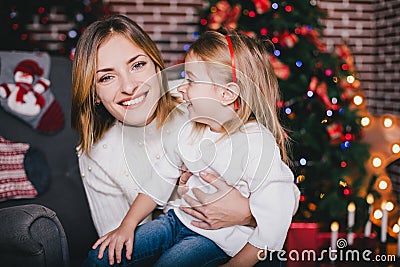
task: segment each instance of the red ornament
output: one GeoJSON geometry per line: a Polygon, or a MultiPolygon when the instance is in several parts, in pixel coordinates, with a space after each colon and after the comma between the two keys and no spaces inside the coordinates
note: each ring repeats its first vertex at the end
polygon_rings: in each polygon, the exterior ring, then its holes
{"type": "Polygon", "coordinates": [[[302,26],[298,28],[295,31],[296,34],[300,34],[304,36],[305,38],[316,46],[318,50],[322,51],[322,52],[326,51],[326,44],[321,41],[319,32],[306,26],[302,26]]]}
{"type": "Polygon", "coordinates": [[[349,196],[351,194],[351,190],[349,188],[345,188],[343,191],[343,193],[345,196],[349,196]]]}
{"type": "Polygon", "coordinates": [[[277,77],[283,80],[287,80],[290,75],[290,71],[289,67],[280,61],[279,60],[278,58],[273,55],[269,55],[269,61],[271,64],[277,77]]]}
{"type": "Polygon", "coordinates": [[[216,11],[211,13],[209,17],[209,19],[208,28],[212,30],[216,30],[220,29],[223,25],[229,29],[236,29],[237,27],[237,21],[240,16],[241,10],[241,6],[238,4],[233,7],[231,7],[229,3],[225,0],[218,2],[215,7],[216,11]]]}
{"type": "Polygon", "coordinates": [[[337,110],[340,108],[338,105],[332,104],[327,93],[327,85],[325,82],[321,82],[314,76],[313,78],[312,76],[309,86],[309,90],[317,94],[318,96],[326,106],[326,109],[337,110]]]}
{"type": "Polygon", "coordinates": [[[337,45],[335,48],[335,52],[338,57],[346,62],[347,65],[343,64],[342,67],[343,70],[348,70],[352,72],[354,72],[355,68],[354,64],[354,60],[349,48],[345,45],[344,44],[342,45],[337,45]]]}
{"type": "Polygon", "coordinates": [[[280,41],[278,42],[280,43],[282,47],[292,48],[298,41],[298,37],[294,34],[287,31],[284,32],[284,33],[279,36],[280,41]]]}
{"type": "Polygon", "coordinates": [[[341,124],[336,122],[331,124],[326,127],[328,134],[331,139],[331,144],[340,144],[343,140],[343,128],[341,124]]]}
{"type": "Polygon", "coordinates": [[[271,6],[271,4],[269,0],[252,0],[253,4],[254,3],[256,10],[258,14],[263,14],[270,10],[271,6]]]}

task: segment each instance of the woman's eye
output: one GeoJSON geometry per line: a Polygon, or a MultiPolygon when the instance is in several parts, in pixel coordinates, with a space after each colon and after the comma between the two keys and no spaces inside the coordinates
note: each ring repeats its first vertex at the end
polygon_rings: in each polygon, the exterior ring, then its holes
{"type": "Polygon", "coordinates": [[[139,70],[144,67],[147,63],[143,61],[139,61],[141,62],[137,62],[133,64],[132,69],[135,70],[139,70]]]}
{"type": "Polygon", "coordinates": [[[106,82],[110,80],[111,78],[112,80],[112,76],[110,75],[104,75],[106,76],[102,76],[99,80],[100,83],[106,82]]]}
{"type": "Polygon", "coordinates": [[[192,79],[186,78],[186,80],[189,85],[193,83],[194,81],[192,79]]]}

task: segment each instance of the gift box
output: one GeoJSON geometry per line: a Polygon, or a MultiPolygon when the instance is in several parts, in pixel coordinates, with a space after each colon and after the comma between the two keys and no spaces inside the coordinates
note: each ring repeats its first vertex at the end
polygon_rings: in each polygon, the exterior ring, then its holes
{"type": "Polygon", "coordinates": [[[344,267],[367,266],[376,266],[375,256],[378,254],[387,254],[380,247],[380,243],[373,232],[368,238],[360,233],[353,233],[354,241],[350,246],[347,241],[347,233],[338,233],[336,245],[336,249],[331,247],[331,240],[332,236],[331,232],[319,232],[319,225],[316,223],[305,223],[295,222],[291,224],[287,237],[284,249],[284,254],[281,254],[281,260],[285,261],[287,267],[315,267],[336,266],[344,267]]]}
{"type": "Polygon", "coordinates": [[[285,246],[285,258],[287,259],[286,266],[289,267],[313,267],[317,266],[317,262],[312,260],[308,260],[309,256],[308,257],[309,253],[318,252],[318,241],[319,225],[315,223],[293,222],[290,227],[288,232],[286,241],[285,246]]]}

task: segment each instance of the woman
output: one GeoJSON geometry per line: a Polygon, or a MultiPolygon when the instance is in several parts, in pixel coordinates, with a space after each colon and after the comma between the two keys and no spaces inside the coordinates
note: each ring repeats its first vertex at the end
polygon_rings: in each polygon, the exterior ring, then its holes
{"type": "MultiPolygon", "coordinates": [[[[78,154],[81,173],[95,227],[99,235],[102,236],[123,224],[124,216],[131,211],[131,204],[141,191],[141,185],[150,175],[151,165],[150,161],[162,157],[162,145],[160,139],[160,128],[165,125],[174,125],[175,120],[182,119],[179,114],[168,116],[180,101],[169,93],[166,77],[161,73],[158,79],[147,80],[164,69],[162,58],[155,44],[139,26],[127,17],[116,15],[94,23],[87,28],[81,37],[76,48],[72,77],[73,87],[71,121],[72,126],[79,134],[78,154]],[[134,173],[125,165],[124,148],[128,146],[121,141],[123,131],[125,136],[130,136],[132,150],[139,162],[135,167],[134,173]]],[[[198,199],[184,198],[196,208],[183,208],[186,212],[200,220],[200,222],[193,222],[197,227],[212,229],[238,224],[254,224],[247,200],[237,190],[233,190],[221,181],[212,184],[220,190],[215,195],[227,190],[227,195],[218,201],[204,206],[196,205],[209,198],[197,190],[198,199]]],[[[109,258],[114,258],[114,249],[117,256],[123,248],[109,248],[109,258]]],[[[203,179],[209,183],[217,179],[211,175],[204,175],[203,179]]],[[[181,179],[183,184],[189,176],[184,173],[181,179]]]]}

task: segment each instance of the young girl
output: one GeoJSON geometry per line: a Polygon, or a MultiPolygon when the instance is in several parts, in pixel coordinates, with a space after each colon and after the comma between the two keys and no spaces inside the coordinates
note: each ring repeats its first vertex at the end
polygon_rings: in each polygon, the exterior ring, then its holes
{"type": "MultiPolygon", "coordinates": [[[[178,88],[187,104],[190,118],[196,123],[191,131],[190,127],[181,131],[179,146],[175,151],[189,170],[195,174],[201,171],[211,171],[222,176],[227,183],[235,187],[250,200],[250,207],[258,227],[234,226],[211,231],[197,228],[191,224],[192,217],[175,208],[176,215],[185,226],[201,235],[213,240],[228,255],[233,258],[227,264],[233,266],[252,266],[257,263],[260,250],[281,250],[293,215],[297,209],[300,194],[294,183],[293,174],[284,162],[287,161],[285,135],[278,118],[276,103],[280,100],[277,80],[268,61],[268,43],[253,39],[245,35],[233,34],[225,35],[215,32],[206,32],[191,46],[185,60],[185,70],[187,83],[178,88]],[[241,173],[240,180],[234,174],[241,173]]],[[[192,176],[187,184],[189,188],[200,188],[207,193],[213,188],[192,176]]]]}
{"type": "MultiPolygon", "coordinates": [[[[216,266],[229,260],[228,265],[237,266],[254,266],[259,260],[263,250],[278,250],[282,249],[292,217],[297,208],[300,193],[293,182],[293,174],[285,163],[286,155],[284,132],[279,122],[276,107],[279,93],[277,81],[267,59],[268,53],[266,45],[246,36],[234,34],[225,36],[216,32],[205,32],[190,48],[185,60],[186,83],[177,88],[183,95],[191,121],[182,126],[179,132],[177,141],[168,138],[164,144],[169,160],[176,165],[184,163],[191,172],[196,174],[188,180],[189,195],[197,190],[213,193],[213,189],[195,176],[201,172],[208,171],[223,177],[228,184],[233,186],[249,199],[252,213],[257,223],[256,227],[236,225],[215,230],[204,230],[191,224],[193,217],[183,212],[178,207],[185,197],[177,201],[177,206],[155,220],[140,226],[135,231],[132,260],[123,258],[122,262],[123,266],[141,266],[145,264],[157,266],[216,266]]],[[[99,257],[101,257],[106,246],[103,242],[109,238],[100,239],[94,246],[101,245],[99,257]]],[[[135,228],[140,218],[134,214],[130,214],[130,220],[135,228]]],[[[162,177],[166,169],[160,169],[156,172],[162,177]]],[[[210,203],[218,199],[209,199],[210,203]]],[[[157,178],[151,180],[156,184],[157,178]]]]}
{"type": "MultiPolygon", "coordinates": [[[[94,224],[100,237],[112,231],[111,237],[120,238],[122,235],[127,242],[128,252],[132,250],[133,230],[127,229],[128,234],[122,233],[128,223],[124,218],[132,209],[132,202],[141,195],[141,184],[152,176],[151,162],[162,160],[161,126],[177,129],[182,120],[188,119],[185,114],[177,112],[175,117],[170,116],[171,111],[180,103],[179,99],[169,94],[165,76],[156,74],[165,68],[160,53],[155,44],[139,26],[127,17],[120,15],[113,15],[103,20],[95,22],[86,29],[78,43],[73,64],[73,89],[71,119],[71,125],[77,132],[80,138],[77,150],[81,174],[94,224]],[[130,168],[126,165],[127,155],[131,158],[130,168]]],[[[204,206],[184,209],[201,219],[207,217],[207,221],[196,224],[201,227],[206,223],[207,227],[219,227],[237,224],[250,224],[252,218],[248,205],[248,200],[242,197],[237,190],[230,190],[229,198],[204,206]],[[232,212],[232,206],[240,205],[237,213],[232,212]],[[223,216],[223,220],[217,220],[223,216]]],[[[171,170],[169,174],[174,176],[174,182],[179,176],[179,167],[171,170]]],[[[138,206],[138,212],[146,207],[138,206]]]]}

